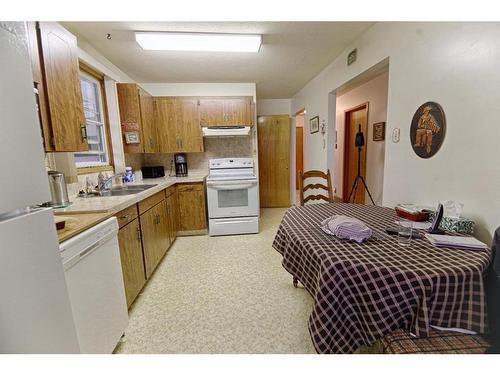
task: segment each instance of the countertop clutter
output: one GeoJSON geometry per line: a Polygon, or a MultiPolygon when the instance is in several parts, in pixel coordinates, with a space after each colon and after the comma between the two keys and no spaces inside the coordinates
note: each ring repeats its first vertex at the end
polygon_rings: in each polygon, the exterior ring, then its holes
{"type": "Polygon", "coordinates": [[[143,179],[126,185],[137,185],[150,184],[155,186],[135,194],[116,196],[90,197],[78,197],[71,199],[71,205],[65,208],[55,209],[54,214],[60,216],[64,216],[66,220],[66,224],[65,228],[57,231],[60,242],[64,241],[101,222],[113,215],[167,188],[176,184],[203,182],[206,175],[205,173],[191,173],[186,177],[168,177],[149,179],[143,179]]]}

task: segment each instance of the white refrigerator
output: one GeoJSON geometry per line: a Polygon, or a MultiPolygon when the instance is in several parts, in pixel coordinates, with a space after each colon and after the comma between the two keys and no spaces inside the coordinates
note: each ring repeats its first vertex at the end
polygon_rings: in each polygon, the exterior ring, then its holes
{"type": "Polygon", "coordinates": [[[29,208],[50,200],[48,180],[44,164],[44,156],[34,94],[31,67],[29,58],[25,23],[19,22],[0,22],[0,218],[0,353],[75,353],[80,352],[65,280],[57,236],[51,208],[29,208]]]}

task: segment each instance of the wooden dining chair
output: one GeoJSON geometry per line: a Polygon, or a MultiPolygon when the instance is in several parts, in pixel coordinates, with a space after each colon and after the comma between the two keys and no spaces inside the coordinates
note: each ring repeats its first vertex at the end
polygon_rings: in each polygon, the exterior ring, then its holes
{"type": "Polygon", "coordinates": [[[334,201],[332,184],[331,179],[331,175],[329,170],[327,170],[327,173],[317,170],[313,170],[305,172],[299,171],[299,185],[300,203],[302,207],[306,202],[314,200],[323,200],[330,203],[334,201]],[[327,196],[321,194],[311,195],[307,195],[304,199],[304,193],[311,189],[323,189],[327,191],[327,196]],[[319,183],[309,183],[305,186],[305,180],[309,178],[322,178],[326,180],[325,184],[319,183]]]}

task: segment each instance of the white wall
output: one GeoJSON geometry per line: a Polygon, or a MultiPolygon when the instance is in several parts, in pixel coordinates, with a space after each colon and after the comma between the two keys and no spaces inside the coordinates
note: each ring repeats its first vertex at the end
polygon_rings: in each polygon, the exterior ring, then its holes
{"type": "Polygon", "coordinates": [[[153,96],[252,96],[256,100],[256,83],[138,83],[142,87],[153,96]]]}
{"type": "Polygon", "coordinates": [[[287,115],[285,114],[291,115],[291,99],[258,99],[257,102],[257,116],[272,115],[287,115]]]}
{"type": "MultiPolygon", "coordinates": [[[[377,23],[358,38],[342,54],[295,95],[292,102],[292,112],[304,107],[307,111],[306,124],[311,116],[328,117],[328,94],[346,82],[389,56],[389,76],[387,126],[388,136],[394,128],[401,128],[401,139],[400,143],[386,142],[383,204],[389,206],[402,202],[426,203],[433,205],[439,200],[453,199],[464,203],[464,215],[476,220],[478,238],[489,242],[493,231],[500,223],[500,201],[498,197],[500,190],[500,164],[498,160],[498,142],[500,138],[500,127],[498,123],[500,116],[500,42],[500,23],[377,23]],[[409,138],[409,130],[411,119],[417,107],[429,99],[442,104],[447,120],[447,134],[440,151],[431,159],[421,159],[412,151],[409,138]],[[358,60],[349,67],[346,63],[347,53],[354,48],[358,49],[358,60]]],[[[309,136],[306,131],[305,142],[305,164],[307,168],[315,167],[324,169],[327,165],[327,150],[322,147],[319,133],[309,136]]],[[[327,137],[333,138],[335,127],[334,121],[328,121],[327,137]]]]}
{"type": "MultiPolygon", "coordinates": [[[[373,124],[379,122],[386,122],[387,114],[387,105],[388,73],[386,72],[375,77],[371,80],[359,86],[336,97],[336,124],[338,147],[335,151],[334,175],[333,184],[336,189],[336,196],[343,197],[344,159],[345,145],[344,141],[345,137],[345,111],[346,111],[358,105],[368,102],[368,131],[365,135],[366,150],[367,154],[366,173],[366,183],[375,202],[378,205],[382,205],[384,167],[385,145],[385,141],[373,141],[373,124]]],[[[370,202],[368,194],[365,192],[365,202],[370,202]]]]}

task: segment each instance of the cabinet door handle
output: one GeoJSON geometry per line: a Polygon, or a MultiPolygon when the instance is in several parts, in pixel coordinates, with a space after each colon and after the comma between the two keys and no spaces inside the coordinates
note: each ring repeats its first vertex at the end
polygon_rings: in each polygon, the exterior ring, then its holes
{"type": "Polygon", "coordinates": [[[139,242],[141,242],[142,238],[141,234],[141,230],[139,226],[137,228],[137,237],[139,242]]]}
{"type": "Polygon", "coordinates": [[[85,124],[81,124],[80,126],[81,136],[82,141],[88,140],[87,139],[87,131],[86,126],[85,124]]]}

